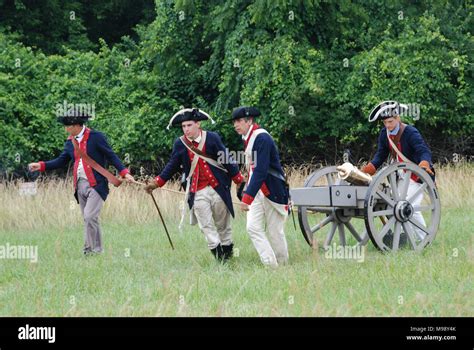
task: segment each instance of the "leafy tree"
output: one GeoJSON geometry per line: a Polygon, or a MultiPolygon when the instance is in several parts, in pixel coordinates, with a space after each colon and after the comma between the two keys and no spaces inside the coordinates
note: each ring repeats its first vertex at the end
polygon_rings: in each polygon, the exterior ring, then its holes
{"type": "Polygon", "coordinates": [[[382,5],[377,1],[341,1],[291,0],[287,1],[215,0],[156,1],[153,12],[149,1],[109,1],[101,2],[42,0],[38,2],[0,0],[0,161],[4,168],[12,169],[19,165],[17,153],[23,162],[56,156],[66,136],[55,120],[55,106],[62,102],[94,104],[96,115],[91,125],[104,131],[115,149],[136,169],[144,165],[155,173],[168,157],[178,130],[165,130],[169,118],[180,108],[195,106],[208,111],[219,122],[215,125],[205,124],[206,128],[218,130],[231,148],[241,149],[241,142],[228,121],[232,108],[246,104],[257,105],[263,114],[259,121],[276,138],[285,162],[321,161],[340,162],[343,150],[350,149],[354,160],[368,159],[373,152],[379,125],[367,123],[367,114],[380,100],[395,99],[420,106],[420,118],[408,117],[405,121],[418,126],[435,153],[435,159],[451,158],[452,153],[472,154],[473,102],[473,6],[470,2],[441,0],[425,2],[395,1],[382,5]],[[75,10],[76,19],[73,24],[67,14],[75,10]]]}

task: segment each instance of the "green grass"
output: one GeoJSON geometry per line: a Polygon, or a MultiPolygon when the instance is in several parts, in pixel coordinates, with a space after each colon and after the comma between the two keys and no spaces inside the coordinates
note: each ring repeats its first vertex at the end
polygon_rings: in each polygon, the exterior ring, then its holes
{"type": "Polygon", "coordinates": [[[0,260],[0,316],[474,316],[474,254],[472,209],[444,208],[440,229],[434,243],[420,254],[406,250],[393,254],[381,254],[369,241],[364,261],[327,259],[323,251],[313,250],[307,245],[298,228],[294,230],[291,218],[287,221],[286,230],[290,255],[290,264],[274,270],[262,266],[245,230],[245,217],[240,212],[233,222],[234,238],[238,254],[231,263],[224,265],[217,264],[207,249],[204,238],[197,227],[186,226],[186,232],[178,233],[176,219],[168,218],[168,225],[177,250],[171,251],[160,222],[156,220],[127,226],[126,220],[116,224],[107,216],[102,220],[106,253],[100,256],[84,257],[81,252],[83,241],[82,226],[78,223],[69,229],[59,226],[51,228],[41,227],[37,230],[11,230],[0,232],[2,244],[38,245],[39,260],[37,264],[24,260],[0,260]]]}

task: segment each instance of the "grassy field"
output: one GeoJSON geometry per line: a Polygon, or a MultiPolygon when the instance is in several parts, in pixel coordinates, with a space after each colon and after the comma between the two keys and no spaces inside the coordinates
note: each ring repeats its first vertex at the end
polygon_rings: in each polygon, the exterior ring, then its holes
{"type": "MultiPolygon", "coordinates": [[[[171,250],[151,199],[136,186],[130,185],[112,189],[101,216],[106,252],[100,256],[84,257],[82,253],[83,231],[79,209],[72,196],[71,183],[63,181],[46,181],[38,183],[38,195],[31,197],[18,195],[18,184],[0,184],[0,245],[33,245],[38,247],[38,262],[10,259],[0,260],[0,316],[474,316],[474,261],[473,218],[474,192],[472,184],[474,169],[466,164],[441,168],[438,172],[438,181],[443,209],[440,229],[434,244],[419,254],[406,250],[393,254],[380,254],[369,241],[362,263],[349,259],[328,259],[323,250],[313,250],[306,243],[298,227],[294,229],[291,217],[286,226],[291,263],[274,270],[263,267],[245,231],[245,216],[239,212],[233,222],[234,238],[238,254],[230,264],[218,265],[207,249],[204,238],[197,227],[186,226],[183,234],[178,231],[180,195],[168,192],[155,191],[176,247],[175,251],[171,250]]],[[[300,186],[309,169],[294,169],[291,178],[292,187],[300,186]]]]}

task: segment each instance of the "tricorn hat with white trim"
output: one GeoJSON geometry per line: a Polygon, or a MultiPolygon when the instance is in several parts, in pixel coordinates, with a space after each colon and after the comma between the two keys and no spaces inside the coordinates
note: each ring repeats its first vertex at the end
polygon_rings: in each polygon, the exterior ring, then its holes
{"type": "Polygon", "coordinates": [[[379,119],[383,120],[391,117],[400,116],[402,112],[408,110],[408,106],[404,104],[400,104],[399,102],[395,101],[383,101],[374,108],[369,115],[369,122],[373,122],[379,120],[379,119]]]}
{"type": "Polygon", "coordinates": [[[210,115],[203,111],[196,108],[186,108],[179,111],[173,115],[168,124],[167,129],[169,130],[171,126],[180,126],[182,122],[187,121],[197,121],[206,120],[210,119],[213,125],[215,122],[210,116],[210,115]]]}

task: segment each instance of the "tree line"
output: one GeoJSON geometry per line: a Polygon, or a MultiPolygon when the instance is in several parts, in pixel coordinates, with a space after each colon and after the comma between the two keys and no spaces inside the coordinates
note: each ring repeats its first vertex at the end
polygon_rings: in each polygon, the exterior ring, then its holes
{"type": "Polygon", "coordinates": [[[435,161],[451,161],[454,155],[469,158],[472,153],[473,105],[473,6],[471,1],[337,1],[295,0],[280,1],[234,0],[118,1],[0,0],[0,166],[3,171],[12,171],[31,161],[55,157],[63,146],[65,135],[56,121],[55,112],[60,104],[85,104],[94,108],[95,115],[90,125],[106,133],[113,147],[122,157],[127,156],[131,165],[156,170],[168,158],[174,138],[179,135],[179,129],[165,130],[169,118],[182,107],[199,107],[212,115],[217,121],[216,125],[206,124],[206,128],[219,131],[228,145],[234,149],[241,149],[241,141],[228,121],[233,108],[242,105],[254,105],[262,111],[260,122],[276,139],[285,164],[321,161],[331,163],[340,162],[346,152],[354,162],[368,160],[373,154],[380,125],[367,123],[368,112],[380,101],[394,99],[418,107],[418,112],[403,118],[406,123],[413,124],[420,130],[433,151],[435,161]]]}

